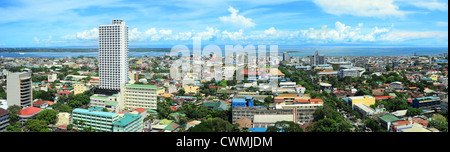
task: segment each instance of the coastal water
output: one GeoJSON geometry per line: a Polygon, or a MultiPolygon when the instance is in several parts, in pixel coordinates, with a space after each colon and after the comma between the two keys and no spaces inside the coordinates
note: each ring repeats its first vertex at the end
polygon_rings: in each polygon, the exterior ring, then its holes
{"type": "MultiPolygon", "coordinates": [[[[314,54],[316,50],[319,51],[319,54],[329,56],[411,56],[415,54],[420,55],[440,55],[444,53],[448,53],[448,48],[423,48],[401,47],[335,47],[320,47],[316,48],[312,47],[279,47],[279,53],[288,52],[290,53],[290,56],[309,56],[314,54]]],[[[98,57],[98,52],[94,51],[78,52],[60,52],[56,51],[48,52],[12,52],[0,51],[0,56],[5,57],[10,57],[51,58],[57,58],[76,57],[80,56],[89,57],[98,57]]],[[[128,55],[132,57],[151,56],[163,56],[167,53],[169,49],[166,51],[129,51],[128,55]]]]}

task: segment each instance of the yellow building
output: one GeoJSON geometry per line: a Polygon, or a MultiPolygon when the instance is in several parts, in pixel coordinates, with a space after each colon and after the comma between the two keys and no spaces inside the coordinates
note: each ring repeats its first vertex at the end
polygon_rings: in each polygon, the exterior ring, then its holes
{"type": "Polygon", "coordinates": [[[439,76],[437,75],[433,75],[429,78],[432,79],[434,81],[438,81],[439,80],[439,76]]]}
{"type": "Polygon", "coordinates": [[[77,84],[73,84],[74,92],[75,95],[78,94],[85,92],[87,89],[86,85],[83,83],[75,83],[77,84]]]}
{"type": "Polygon", "coordinates": [[[186,93],[190,93],[197,94],[199,91],[199,87],[197,86],[186,86],[182,89],[184,89],[186,93]]]}
{"type": "Polygon", "coordinates": [[[165,88],[163,87],[157,87],[157,95],[160,95],[165,94],[165,88]]]}
{"type": "Polygon", "coordinates": [[[353,105],[361,103],[367,105],[367,106],[374,105],[375,103],[375,98],[373,96],[369,96],[367,95],[365,96],[361,96],[349,97],[348,100],[349,104],[353,106],[353,105]]]}

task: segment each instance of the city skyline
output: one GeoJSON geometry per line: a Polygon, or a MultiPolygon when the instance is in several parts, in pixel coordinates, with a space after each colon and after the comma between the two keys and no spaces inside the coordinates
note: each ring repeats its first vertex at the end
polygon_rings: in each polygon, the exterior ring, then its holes
{"type": "Polygon", "coordinates": [[[169,47],[180,44],[192,44],[192,37],[201,37],[203,44],[231,45],[264,44],[310,46],[415,46],[433,46],[448,47],[448,1],[430,0],[407,1],[401,0],[392,0],[338,1],[341,3],[333,3],[327,0],[286,0],[273,2],[269,1],[215,1],[163,1],[135,2],[131,3],[126,1],[101,1],[69,2],[47,1],[37,3],[30,1],[0,1],[0,12],[5,15],[0,21],[0,47],[69,47],[73,46],[98,47],[98,26],[113,19],[121,19],[126,20],[129,26],[129,33],[130,47],[137,47],[160,46],[169,47]]]}

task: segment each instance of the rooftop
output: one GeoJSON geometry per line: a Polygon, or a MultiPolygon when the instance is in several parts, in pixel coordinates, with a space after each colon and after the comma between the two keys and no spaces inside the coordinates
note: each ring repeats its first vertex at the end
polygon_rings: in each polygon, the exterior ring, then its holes
{"type": "Polygon", "coordinates": [[[24,109],[23,108],[20,112],[21,117],[22,116],[26,116],[33,115],[41,111],[43,109],[34,107],[29,107],[24,109]]]}
{"type": "Polygon", "coordinates": [[[109,117],[113,117],[119,114],[115,113],[105,112],[101,111],[101,108],[97,107],[92,107],[94,108],[84,109],[77,108],[72,111],[72,113],[76,112],[75,113],[87,114],[100,116],[109,117]]]}
{"type": "Polygon", "coordinates": [[[124,113],[124,114],[123,118],[118,120],[119,121],[114,122],[113,125],[124,126],[128,125],[129,123],[130,125],[130,122],[134,121],[142,117],[139,115],[127,113],[124,113]]]}
{"type": "Polygon", "coordinates": [[[153,85],[138,84],[128,84],[130,85],[126,85],[126,87],[132,87],[147,88],[157,88],[157,86],[153,85]]]}

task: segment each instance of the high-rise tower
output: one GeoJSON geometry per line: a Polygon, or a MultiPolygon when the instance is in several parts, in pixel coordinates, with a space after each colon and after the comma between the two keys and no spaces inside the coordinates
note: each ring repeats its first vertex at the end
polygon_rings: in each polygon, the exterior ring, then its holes
{"type": "Polygon", "coordinates": [[[31,70],[26,70],[28,71],[20,72],[10,72],[7,76],[7,105],[9,106],[13,105],[17,105],[21,107],[22,109],[33,106],[32,105],[32,98],[33,100],[32,93],[32,85],[31,70]]]}
{"type": "Polygon", "coordinates": [[[101,91],[105,94],[116,94],[120,89],[120,85],[128,83],[128,27],[123,20],[113,19],[111,25],[100,25],[99,28],[99,77],[100,75],[99,83],[100,81],[99,87],[101,91]]]}

